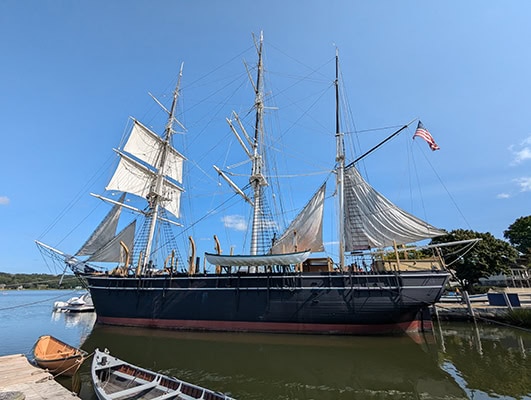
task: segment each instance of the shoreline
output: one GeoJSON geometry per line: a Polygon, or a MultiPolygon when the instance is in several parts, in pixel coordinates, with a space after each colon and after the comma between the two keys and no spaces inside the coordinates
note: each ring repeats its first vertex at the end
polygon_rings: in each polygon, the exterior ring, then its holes
{"type": "MultiPolygon", "coordinates": [[[[514,321],[507,316],[513,311],[517,313],[521,310],[525,313],[531,314],[531,288],[504,288],[497,291],[490,291],[482,295],[469,296],[469,304],[465,301],[464,297],[458,296],[447,297],[431,306],[432,319],[450,321],[473,321],[477,319],[487,322],[491,321],[495,322],[514,323],[514,321]],[[504,295],[510,296],[510,301],[512,305],[508,306],[504,295]]],[[[529,317],[524,323],[524,326],[530,327],[529,317]]]]}

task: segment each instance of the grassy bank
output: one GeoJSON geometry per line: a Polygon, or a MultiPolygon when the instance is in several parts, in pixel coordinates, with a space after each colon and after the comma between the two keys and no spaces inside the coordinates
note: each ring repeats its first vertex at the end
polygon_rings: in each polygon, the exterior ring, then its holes
{"type": "Polygon", "coordinates": [[[504,318],[506,322],[512,325],[522,327],[531,328],[531,308],[514,308],[513,310],[509,310],[506,314],[504,318]]]}

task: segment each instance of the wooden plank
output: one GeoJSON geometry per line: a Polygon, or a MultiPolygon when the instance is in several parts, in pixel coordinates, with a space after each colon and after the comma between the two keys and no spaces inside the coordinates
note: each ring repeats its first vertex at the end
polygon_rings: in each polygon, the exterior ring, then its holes
{"type": "Polygon", "coordinates": [[[133,394],[139,394],[139,393],[148,389],[151,389],[157,386],[159,382],[157,381],[153,381],[144,384],[127,389],[121,390],[117,392],[108,395],[109,399],[113,399],[125,396],[130,396],[133,394]]]}
{"type": "Polygon", "coordinates": [[[27,359],[22,353],[15,355],[9,355],[0,357],[0,393],[13,392],[22,392],[27,400],[80,400],[75,393],[72,393],[54,380],[52,375],[46,371],[31,365],[27,359]]]}
{"type": "Polygon", "coordinates": [[[17,354],[13,355],[8,355],[0,357],[0,364],[9,362],[14,359],[17,359],[24,358],[24,355],[20,354],[17,354]]]}

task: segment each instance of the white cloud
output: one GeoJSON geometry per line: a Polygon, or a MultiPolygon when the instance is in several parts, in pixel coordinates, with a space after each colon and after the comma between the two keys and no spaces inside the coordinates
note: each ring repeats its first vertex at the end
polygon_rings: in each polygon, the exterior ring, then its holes
{"type": "Polygon", "coordinates": [[[225,228],[233,229],[239,231],[244,231],[247,229],[247,225],[246,221],[243,216],[239,215],[230,215],[222,217],[222,221],[224,223],[225,228]]]}
{"type": "Polygon", "coordinates": [[[526,192],[531,191],[531,177],[525,177],[516,179],[515,180],[520,187],[520,188],[522,192],[526,192]]]}
{"type": "Polygon", "coordinates": [[[531,158],[531,148],[529,147],[525,147],[515,153],[515,158],[514,162],[517,163],[519,163],[531,158]]]}
{"type": "Polygon", "coordinates": [[[515,165],[523,162],[527,160],[531,159],[531,135],[519,144],[520,145],[515,146],[513,145],[509,147],[509,150],[513,152],[514,158],[511,164],[515,165]]]}
{"type": "Polygon", "coordinates": [[[496,196],[496,197],[500,199],[506,199],[511,197],[511,195],[507,193],[501,193],[496,196]]]}
{"type": "Polygon", "coordinates": [[[10,203],[10,199],[6,196],[0,196],[0,205],[8,205],[10,203]]]}

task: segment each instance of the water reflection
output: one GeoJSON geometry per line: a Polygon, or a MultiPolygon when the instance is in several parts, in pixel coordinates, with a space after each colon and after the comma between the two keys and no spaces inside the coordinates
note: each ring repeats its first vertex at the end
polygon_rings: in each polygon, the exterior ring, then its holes
{"type": "MultiPolygon", "coordinates": [[[[531,344],[531,333],[495,326],[467,323],[443,323],[436,328],[435,335],[423,335],[412,337],[345,337],[183,332],[95,326],[83,345],[84,349],[91,352],[97,347],[110,349],[112,353],[133,363],[231,394],[238,399],[302,399],[508,399],[531,399],[531,366],[528,355],[531,344]]],[[[92,392],[89,373],[89,362],[82,366],[80,378],[82,383],[80,395],[83,399],[96,399],[92,392]]]]}
{"type": "Polygon", "coordinates": [[[443,334],[438,338],[441,342],[441,367],[451,375],[454,379],[465,391],[470,398],[479,399],[499,398],[516,399],[531,399],[531,363],[527,355],[531,346],[531,336],[530,332],[489,325],[466,323],[461,324],[453,323],[443,323],[441,330],[443,334]]]}
{"type": "Polygon", "coordinates": [[[84,343],[90,334],[92,330],[95,323],[97,317],[96,313],[92,312],[59,312],[53,311],[51,314],[51,320],[56,323],[57,323],[63,320],[65,328],[70,329],[74,329],[78,331],[79,335],[79,339],[78,343],[80,344],[84,343]]]}
{"type": "MultiPolygon", "coordinates": [[[[418,345],[418,338],[402,337],[349,337],[180,332],[96,326],[82,347],[91,353],[96,347],[107,348],[115,355],[136,364],[206,386],[212,389],[228,392],[238,399],[409,399],[413,398],[440,399],[467,399],[466,393],[439,364],[439,354],[433,336],[418,345]]],[[[96,399],[90,392],[89,365],[83,365],[81,372],[83,384],[81,395],[84,399],[96,399]]]]}
{"type": "Polygon", "coordinates": [[[17,290],[15,291],[2,291],[0,297],[0,355],[25,354],[31,357],[31,349],[40,335],[52,335],[65,342],[77,347],[89,334],[95,319],[95,313],[85,313],[77,315],[69,313],[52,313],[54,302],[62,298],[68,298],[73,292],[62,290],[17,290]]]}
{"type": "MultiPolygon", "coordinates": [[[[435,334],[406,337],[347,337],[178,332],[94,326],[95,313],[51,313],[53,302],[69,295],[63,291],[13,291],[0,297],[0,355],[29,353],[37,338],[44,334],[51,334],[66,342],[92,352],[95,347],[108,348],[116,355],[136,364],[182,378],[218,390],[229,392],[239,400],[384,399],[531,399],[531,332],[493,325],[444,322],[435,326],[435,334]]],[[[90,377],[90,359],[82,365],[79,376],[60,382],[75,391],[80,387],[80,398],[95,400],[90,377]]]]}

